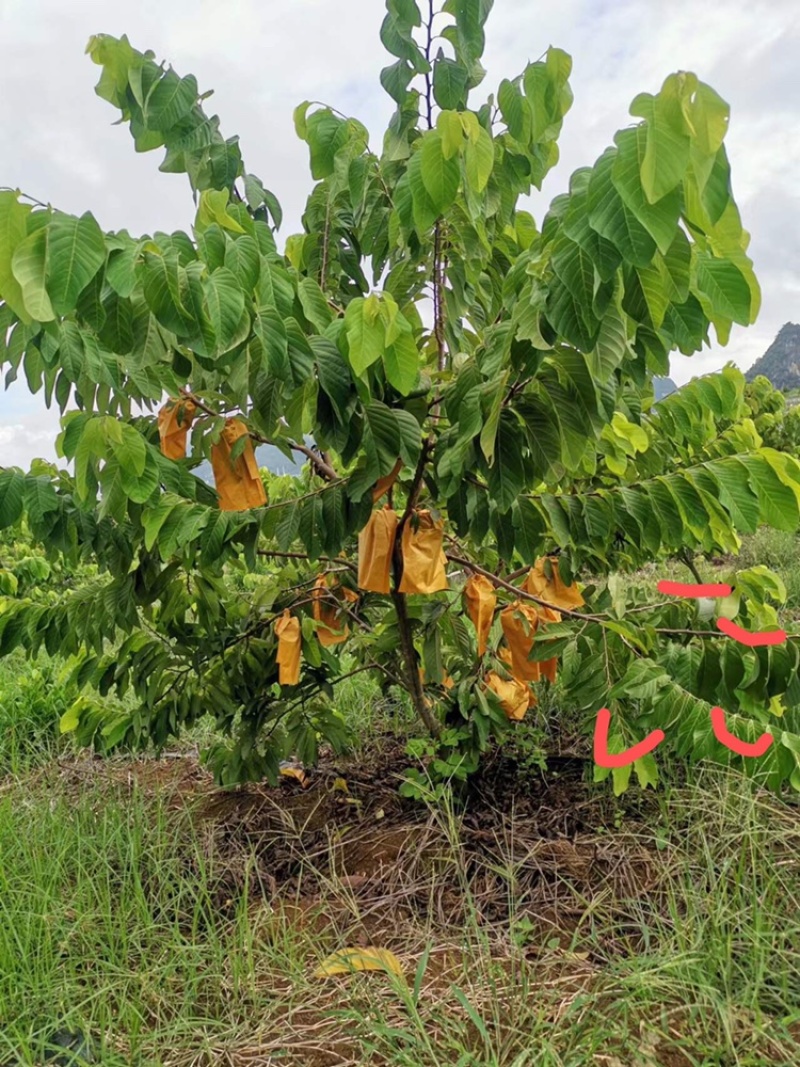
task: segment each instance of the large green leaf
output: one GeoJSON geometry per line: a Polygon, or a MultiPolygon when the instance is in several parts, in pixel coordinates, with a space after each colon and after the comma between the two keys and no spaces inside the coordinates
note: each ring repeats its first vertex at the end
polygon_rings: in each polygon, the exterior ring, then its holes
{"type": "Polygon", "coordinates": [[[104,263],[106,258],[106,248],[103,234],[93,216],[87,212],[79,218],[56,212],[48,226],[48,254],[47,287],[54,311],[60,315],[68,314],[73,310],[80,294],[104,263]]]}
{"type": "Polygon", "coordinates": [[[668,76],[657,97],[646,94],[637,97],[631,107],[631,113],[645,119],[647,123],[646,148],[641,167],[641,181],[647,200],[653,205],[676,188],[684,176],[689,161],[690,139],[685,117],[685,107],[697,84],[697,78],[691,74],[680,73],[668,76]]]}
{"type": "Polygon", "coordinates": [[[37,321],[44,322],[54,319],[55,315],[46,286],[48,230],[44,227],[36,230],[18,243],[12,257],[12,269],[14,276],[20,287],[26,310],[30,317],[37,321]]]}
{"type": "Polygon", "coordinates": [[[618,191],[612,179],[617,153],[616,149],[608,149],[594,165],[588,191],[589,220],[591,227],[614,244],[627,262],[638,267],[646,267],[651,262],[656,249],[656,241],[618,191]]]}
{"type": "Polygon", "coordinates": [[[197,80],[191,75],[181,78],[171,69],[151,88],[145,104],[145,120],[151,129],[162,131],[169,130],[188,114],[197,99],[198,93],[197,80]]]}
{"type": "Polygon", "coordinates": [[[730,260],[718,259],[706,252],[699,252],[696,256],[697,286],[708,299],[714,314],[747,326],[751,320],[751,293],[749,285],[739,269],[730,260]]]}
{"type": "Polygon", "coordinates": [[[681,207],[681,196],[677,187],[653,204],[648,201],[642,185],[641,174],[647,143],[647,130],[643,125],[634,128],[621,131],[614,138],[619,149],[613,162],[611,174],[613,184],[628,209],[649,233],[662,253],[666,253],[675,238],[681,207]]]}
{"type": "Polygon", "coordinates": [[[0,299],[4,300],[17,316],[27,322],[29,317],[24,301],[22,289],[12,270],[12,258],[17,247],[27,236],[27,220],[31,207],[20,203],[16,194],[11,191],[0,191],[0,299]]]}
{"type": "Polygon", "coordinates": [[[431,130],[422,137],[420,150],[420,174],[433,210],[437,215],[441,215],[452,205],[458,189],[460,177],[460,168],[456,158],[446,158],[443,150],[442,137],[438,130],[431,130]]]}
{"type": "Polygon", "coordinates": [[[454,110],[466,104],[467,91],[469,72],[463,65],[449,58],[443,56],[436,59],[433,66],[433,94],[437,105],[444,110],[454,110]]]}
{"type": "Polygon", "coordinates": [[[0,470],[0,529],[14,525],[22,515],[23,505],[23,495],[25,483],[25,477],[20,471],[10,470],[0,470]]]}
{"type": "Polygon", "coordinates": [[[355,374],[361,377],[368,367],[380,359],[385,350],[385,327],[379,315],[379,306],[375,297],[368,301],[358,296],[348,304],[345,314],[345,326],[348,344],[349,362],[355,374]]]}
{"type": "Polygon", "coordinates": [[[218,269],[209,275],[204,286],[207,306],[216,339],[217,354],[226,353],[240,337],[242,316],[245,308],[245,298],[236,276],[227,267],[218,269]]]}

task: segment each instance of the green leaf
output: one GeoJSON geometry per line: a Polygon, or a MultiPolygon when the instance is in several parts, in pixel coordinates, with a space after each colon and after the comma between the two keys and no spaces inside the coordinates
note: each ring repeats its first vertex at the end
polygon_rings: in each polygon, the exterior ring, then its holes
{"type": "Polygon", "coordinates": [[[656,242],[634,212],[619,193],[612,179],[612,174],[617,155],[617,149],[607,149],[594,166],[588,189],[588,200],[589,222],[592,228],[615,245],[625,260],[636,267],[645,267],[650,264],[656,249],[656,242]]]}
{"type": "Polygon", "coordinates": [[[121,424],[121,440],[113,445],[113,452],[120,465],[123,469],[128,470],[138,478],[144,473],[147,455],[146,443],[140,433],[129,425],[121,424]]]}
{"type": "Polygon", "coordinates": [[[47,261],[47,228],[42,228],[35,231],[17,245],[12,258],[12,269],[14,276],[20,287],[26,311],[35,320],[41,322],[51,321],[55,315],[45,284],[47,261]]]}
{"type": "Polygon", "coordinates": [[[709,300],[713,313],[743,325],[748,325],[751,320],[751,293],[749,285],[739,269],[729,260],[716,258],[706,252],[697,252],[696,258],[697,286],[709,300]]]}
{"type": "Polygon", "coordinates": [[[646,148],[641,167],[641,183],[648,201],[653,204],[674,190],[682,180],[689,162],[690,140],[684,113],[684,101],[697,85],[697,79],[693,74],[671,74],[666,80],[660,93],[655,97],[643,94],[635,100],[631,107],[631,113],[645,118],[647,122],[646,148]]]}
{"type": "Polygon", "coordinates": [[[401,443],[398,423],[389,407],[378,401],[372,399],[366,408],[363,446],[369,460],[375,464],[378,476],[386,475],[394,466],[400,453],[401,443]]]}
{"type": "Polygon", "coordinates": [[[103,234],[93,216],[88,212],[78,218],[60,213],[55,213],[48,227],[48,291],[54,311],[59,315],[69,314],[74,308],[80,294],[104,263],[106,258],[106,249],[103,234]]]}
{"type": "Polygon", "coordinates": [[[22,289],[12,270],[12,261],[15,250],[25,239],[27,234],[27,219],[31,211],[31,207],[20,203],[15,193],[10,191],[0,191],[0,298],[24,321],[30,321],[24,301],[22,289]]]}
{"type": "Polygon", "coordinates": [[[465,172],[467,184],[474,194],[481,194],[486,187],[494,167],[494,144],[491,135],[481,126],[476,140],[468,140],[465,152],[465,172]]]}
{"type": "Polygon", "coordinates": [[[169,130],[188,114],[195,103],[198,95],[197,81],[193,75],[181,78],[172,70],[166,72],[160,80],[151,89],[145,104],[145,121],[151,129],[162,131],[169,130]]]}
{"type": "Polygon", "coordinates": [[[442,56],[434,61],[433,70],[433,93],[436,104],[444,110],[455,110],[466,105],[469,71],[457,61],[442,56]]]}
{"type": "Polygon", "coordinates": [[[0,529],[6,528],[15,524],[21,518],[23,507],[23,494],[25,483],[25,477],[21,472],[9,469],[0,471],[0,529]]]}
{"type": "Polygon", "coordinates": [[[420,172],[423,183],[430,199],[431,206],[436,215],[442,215],[454,202],[458,189],[460,178],[460,170],[457,160],[453,158],[445,158],[441,134],[436,129],[425,133],[421,141],[420,154],[420,172]]]}
{"type": "Polygon", "coordinates": [[[532,113],[530,103],[523,94],[517,83],[504,79],[500,84],[498,92],[498,102],[502,117],[512,137],[523,145],[528,145],[531,139],[532,131],[532,113]]]}
{"type": "Polygon", "coordinates": [[[240,332],[240,325],[245,306],[245,298],[235,275],[225,266],[211,273],[205,281],[204,290],[209,316],[215,334],[217,354],[223,354],[232,347],[240,332]]]}
{"type": "Polygon", "coordinates": [[[206,189],[201,192],[199,205],[195,223],[196,228],[202,231],[207,229],[215,223],[224,230],[239,234],[245,234],[246,230],[242,226],[229,212],[231,201],[227,190],[206,189]]]}
{"type": "Polygon", "coordinates": [[[298,296],[305,316],[308,320],[321,334],[332,321],[333,315],[323,292],[318,284],[313,278],[307,277],[300,280],[298,287],[298,296]]]}
{"type": "Polygon", "coordinates": [[[488,398],[488,407],[480,437],[480,447],[490,468],[494,461],[495,446],[502,404],[505,393],[509,371],[505,370],[493,386],[488,398]]]}
{"type": "Polygon", "coordinates": [[[262,308],[256,315],[254,325],[255,334],[260,340],[266,362],[266,368],[270,374],[282,382],[289,382],[291,378],[291,371],[288,355],[288,346],[286,328],[283,319],[274,308],[262,308]]]}
{"type": "Polygon", "coordinates": [[[675,238],[681,209],[680,191],[676,188],[652,205],[646,197],[641,180],[641,174],[647,143],[647,130],[643,125],[632,129],[626,129],[616,134],[615,141],[618,147],[611,171],[612,182],[627,208],[651,236],[662,253],[666,253],[675,238]]]}
{"type": "Polygon", "coordinates": [[[371,317],[365,310],[367,303],[362,297],[357,297],[348,304],[344,317],[350,365],[357,376],[361,377],[369,366],[381,358],[385,349],[385,327],[380,319],[371,317]]]}
{"type": "Polygon", "coordinates": [[[464,147],[464,130],[460,113],[450,110],[442,110],[437,118],[436,128],[441,137],[442,152],[445,159],[449,159],[461,153],[464,147]]]}
{"type": "Polygon", "coordinates": [[[386,376],[391,385],[403,396],[409,395],[419,379],[420,357],[411,329],[410,324],[407,329],[403,330],[386,349],[383,359],[386,376]]]}
{"type": "Polygon", "coordinates": [[[330,176],[334,171],[336,154],[348,139],[347,123],[333,114],[329,109],[320,109],[306,119],[306,139],[309,145],[312,177],[316,180],[321,180],[330,176]]]}

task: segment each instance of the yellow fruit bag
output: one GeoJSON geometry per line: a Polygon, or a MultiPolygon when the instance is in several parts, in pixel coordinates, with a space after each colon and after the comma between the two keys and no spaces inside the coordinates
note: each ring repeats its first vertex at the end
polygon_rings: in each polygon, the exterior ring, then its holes
{"type": "Polygon", "coordinates": [[[402,534],[403,573],[398,592],[408,594],[430,594],[449,588],[445,569],[446,559],[443,549],[444,529],[442,519],[434,520],[429,510],[420,509],[415,511],[404,526],[402,534]]]}
{"type": "Polygon", "coordinates": [[[288,608],[276,622],[274,627],[278,642],[277,662],[279,667],[279,685],[295,685],[300,681],[301,643],[301,627],[300,620],[292,616],[288,608]]]}
{"type": "MultiPolygon", "coordinates": [[[[548,578],[545,572],[545,557],[540,557],[530,571],[525,582],[525,591],[546,601],[550,604],[569,610],[574,610],[584,605],[584,601],[575,583],[569,586],[564,585],[559,575],[557,557],[549,557],[553,578],[548,578]]],[[[561,615],[558,611],[548,608],[538,607],[542,621],[561,621],[561,615]]]]}
{"type": "Polygon", "coordinates": [[[473,574],[466,583],[464,591],[464,599],[467,612],[477,632],[479,657],[483,656],[487,647],[489,633],[492,623],[497,601],[497,597],[494,585],[488,578],[479,574],[473,574]]]}
{"type": "Polygon", "coordinates": [[[211,459],[216,489],[219,496],[220,509],[226,511],[240,511],[263,506],[266,502],[266,495],[259,472],[251,439],[247,441],[244,451],[237,459],[234,465],[231,464],[231,451],[236,441],[248,432],[244,423],[236,419],[231,419],[226,422],[219,443],[213,446],[211,452],[211,459]]]}
{"type": "Polygon", "coordinates": [[[397,462],[391,472],[377,481],[373,489],[373,502],[376,502],[393,487],[403,466],[402,459],[398,458],[397,462]]]}
{"type": "Polygon", "coordinates": [[[317,631],[317,636],[323,647],[331,647],[344,641],[349,635],[349,626],[346,620],[346,615],[333,601],[342,598],[351,602],[358,599],[357,594],[346,588],[331,589],[327,575],[321,574],[316,580],[312,596],[312,611],[314,620],[322,624],[317,631]]]}
{"type": "Polygon", "coordinates": [[[188,399],[172,398],[158,411],[158,426],[161,451],[168,458],[175,460],[183,459],[186,454],[187,436],[197,410],[194,402],[188,399]]]}
{"type": "Polygon", "coordinates": [[[520,681],[538,681],[540,677],[540,663],[527,660],[534,643],[539,618],[535,605],[521,601],[517,601],[501,612],[501,623],[510,654],[511,673],[520,681]]]}
{"type": "Polygon", "coordinates": [[[505,680],[495,672],[491,671],[486,674],[486,684],[493,690],[500,700],[502,709],[510,720],[517,721],[523,720],[531,703],[532,694],[527,685],[515,679],[505,680]]]}
{"type": "Polygon", "coordinates": [[[387,506],[380,510],[373,512],[367,524],[359,534],[359,553],[358,586],[366,591],[386,594],[390,593],[390,578],[394,546],[399,519],[395,511],[387,506]]]}

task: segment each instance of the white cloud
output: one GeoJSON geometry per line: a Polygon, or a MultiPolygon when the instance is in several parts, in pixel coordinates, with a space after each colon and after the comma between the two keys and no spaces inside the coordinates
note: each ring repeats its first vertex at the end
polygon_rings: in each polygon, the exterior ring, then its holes
{"type": "MultiPolygon", "coordinates": [[[[190,226],[194,210],[185,176],[159,174],[160,153],[136,154],[126,128],[111,125],[116,113],[92,93],[99,71],[83,52],[92,33],[127,34],[136,48],[149,48],[181,71],[196,73],[202,89],[216,90],[208,105],[220,115],[225,134],[240,133],[244,160],[277,194],[285,209],[284,235],[297,230],[309,183],[306,146],[295,138],[291,111],[302,99],[322,99],[363,120],[378,144],[393,105],[378,84],[379,69],[388,61],[377,36],[385,10],[381,0],[292,0],[289,4],[251,0],[142,0],[136,6],[116,0],[0,0],[4,52],[0,75],[0,96],[6,104],[0,117],[0,184],[17,186],[70,212],[93,211],[103,226],[139,233],[190,226]]],[[[735,189],[746,227],[752,232],[751,253],[764,289],[762,315],[751,330],[734,329],[730,345],[672,361],[677,382],[719,367],[732,358],[745,368],[765,350],[784,321],[799,318],[800,223],[797,176],[800,171],[800,107],[795,70],[800,48],[800,10],[794,0],[581,0],[532,5],[529,0],[496,0],[487,28],[486,79],[478,93],[490,93],[504,76],[517,74],[552,43],[573,54],[575,104],[565,123],[559,166],[534,202],[540,216],[552,196],[565,189],[572,169],[593,162],[629,118],[628,106],[638,91],[656,91],[670,71],[689,68],[714,86],[733,106],[729,142],[735,189]]],[[[31,404],[21,380],[0,401],[0,464],[25,463],[56,438],[58,418],[36,397],[31,404]],[[23,425],[8,441],[8,428],[23,425]]]]}

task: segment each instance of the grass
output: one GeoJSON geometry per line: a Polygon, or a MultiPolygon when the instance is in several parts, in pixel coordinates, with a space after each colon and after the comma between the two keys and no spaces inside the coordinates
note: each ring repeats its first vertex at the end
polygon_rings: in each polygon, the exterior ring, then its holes
{"type": "Polygon", "coordinates": [[[653,869],[630,891],[571,879],[567,866],[556,874],[560,912],[571,917],[566,945],[535,936],[535,913],[523,885],[521,860],[501,845],[487,869],[471,869],[464,859],[457,813],[440,808],[430,812],[430,831],[446,849],[413,891],[431,904],[399,922],[396,907],[375,914],[376,899],[356,894],[344,876],[315,876],[313,854],[289,895],[262,895],[257,852],[242,858],[240,893],[230,898],[225,863],[207,829],[171,802],[170,791],[133,788],[122,796],[100,777],[76,790],[69,781],[7,782],[0,804],[0,1063],[37,1064],[48,1036],[58,1032],[88,1035],[102,1064],[387,1064],[408,1067],[445,1064],[580,1067],[585,1064],[758,1065],[800,1063],[800,826],[796,810],[752,791],[734,775],[708,770],[689,788],[671,790],[660,798],[661,816],[651,828],[625,821],[612,838],[597,837],[596,847],[618,850],[620,865],[646,854],[653,869]],[[409,982],[378,973],[315,980],[313,970],[327,953],[368,936],[397,953],[409,982]],[[480,889],[489,866],[505,888],[508,917],[487,922],[480,889]],[[460,896],[460,921],[451,925],[432,904],[446,890],[460,896]]]}
{"type": "Polygon", "coordinates": [[[0,660],[0,777],[7,774],[19,774],[39,763],[51,758],[66,745],[58,733],[58,720],[66,710],[69,702],[68,695],[59,680],[57,667],[43,655],[33,663],[27,661],[19,653],[0,660]]]}

